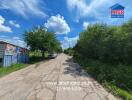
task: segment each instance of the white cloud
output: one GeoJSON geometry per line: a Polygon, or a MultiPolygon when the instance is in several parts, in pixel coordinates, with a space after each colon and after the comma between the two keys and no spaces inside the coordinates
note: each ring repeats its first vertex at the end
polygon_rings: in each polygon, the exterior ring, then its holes
{"type": "Polygon", "coordinates": [[[90,16],[94,16],[99,17],[96,15],[101,14],[97,11],[101,10],[105,10],[101,8],[103,7],[101,6],[106,6],[110,7],[110,6],[112,2],[112,0],[91,0],[88,4],[86,0],[67,0],[67,5],[69,9],[69,10],[73,11],[73,10],[77,12],[77,16],[78,18],[83,17],[90,16]]]}
{"type": "Polygon", "coordinates": [[[16,24],[16,21],[11,20],[10,19],[9,24],[18,28],[20,28],[20,26],[17,22],[16,24]]]}
{"type": "Polygon", "coordinates": [[[49,28],[48,29],[53,31],[57,33],[55,34],[65,34],[69,32],[70,32],[70,28],[66,21],[65,21],[64,17],[58,14],[59,15],[53,16],[51,16],[48,20],[46,24],[45,22],[45,27],[49,28]]]}
{"type": "Polygon", "coordinates": [[[64,39],[65,40],[61,41],[62,47],[64,49],[66,49],[70,47],[74,47],[76,44],[79,38],[79,36],[76,36],[71,38],[67,37],[64,37],[64,39]]]}
{"type": "Polygon", "coordinates": [[[13,37],[13,39],[18,40],[20,40],[20,37],[13,37]]]}
{"type": "Polygon", "coordinates": [[[10,39],[10,43],[11,41],[12,43],[21,47],[26,47],[27,46],[25,42],[19,37],[13,37],[10,39]]]}
{"type": "Polygon", "coordinates": [[[3,35],[1,36],[0,37],[0,41],[4,41],[18,46],[23,47],[27,47],[27,44],[19,37],[11,37],[13,38],[3,35]]]}
{"type": "Polygon", "coordinates": [[[44,17],[47,16],[42,10],[42,3],[44,3],[39,0],[9,0],[11,1],[7,0],[0,0],[0,9],[5,9],[10,10],[15,13],[19,14],[25,17],[27,17],[33,15],[44,17]]]}
{"type": "Polygon", "coordinates": [[[84,22],[83,25],[84,30],[87,29],[87,28],[89,24],[88,22],[84,22]]]}
{"type": "Polygon", "coordinates": [[[108,20],[104,20],[110,18],[110,10],[109,8],[117,2],[114,0],[90,0],[89,2],[86,0],[74,0],[70,1],[72,0],[67,0],[67,5],[70,11],[75,12],[76,16],[75,15],[75,20],[82,18],[84,18],[88,17],[90,21],[91,20],[103,22],[107,21],[108,20]]]}
{"type": "Polygon", "coordinates": [[[74,18],[75,20],[79,20],[83,18],[87,18],[90,22],[91,25],[91,23],[95,23],[99,22],[102,23],[106,23],[110,25],[119,25],[127,21],[132,18],[131,8],[132,8],[131,6],[132,2],[131,0],[129,0],[126,2],[119,0],[67,0],[67,6],[70,11],[75,15],[74,18]],[[125,18],[121,19],[122,18],[117,19],[111,18],[110,15],[110,7],[115,4],[118,3],[125,7],[125,18]]]}
{"type": "Polygon", "coordinates": [[[1,15],[0,17],[0,32],[12,32],[12,31],[10,27],[4,25],[5,20],[1,15]]]}

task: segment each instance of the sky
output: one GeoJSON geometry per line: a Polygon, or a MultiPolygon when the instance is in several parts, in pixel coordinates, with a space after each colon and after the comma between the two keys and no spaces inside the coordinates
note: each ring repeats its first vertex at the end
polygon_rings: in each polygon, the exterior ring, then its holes
{"type": "Polygon", "coordinates": [[[26,46],[23,40],[23,35],[25,31],[30,31],[33,27],[38,26],[42,26],[46,27],[49,31],[54,31],[57,37],[57,38],[61,43],[63,48],[73,47],[76,44],[79,37],[80,32],[84,31],[87,27],[89,25],[97,23],[105,23],[109,25],[120,25],[125,22],[131,19],[132,17],[132,11],[131,13],[132,5],[132,0],[0,0],[0,40],[6,41],[20,46],[26,46]],[[111,18],[110,15],[110,7],[114,5],[117,3],[125,7],[125,14],[124,18],[111,18]]]}

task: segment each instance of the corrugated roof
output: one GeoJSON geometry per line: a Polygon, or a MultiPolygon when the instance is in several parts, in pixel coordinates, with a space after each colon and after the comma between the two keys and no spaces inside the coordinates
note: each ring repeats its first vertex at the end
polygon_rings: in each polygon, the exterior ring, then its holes
{"type": "Polygon", "coordinates": [[[26,49],[28,49],[28,47],[23,47],[9,42],[4,40],[0,40],[0,43],[5,43],[18,47],[26,49]]]}

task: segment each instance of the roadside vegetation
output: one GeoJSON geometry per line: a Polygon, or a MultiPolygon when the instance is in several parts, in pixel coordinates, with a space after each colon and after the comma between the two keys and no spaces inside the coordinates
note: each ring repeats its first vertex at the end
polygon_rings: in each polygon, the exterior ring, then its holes
{"type": "Polygon", "coordinates": [[[2,77],[8,74],[21,69],[26,67],[30,64],[25,64],[19,63],[21,64],[14,64],[9,67],[0,67],[0,77],[2,77]]]}
{"type": "Polygon", "coordinates": [[[80,32],[80,37],[75,47],[73,48],[74,52],[73,56],[74,60],[84,67],[85,70],[89,73],[98,81],[110,90],[116,95],[120,96],[121,97],[125,100],[132,100],[132,20],[129,21],[120,26],[108,26],[105,24],[99,24],[89,25],[86,30],[81,33],[80,32]]]}
{"type": "Polygon", "coordinates": [[[43,57],[42,58],[42,53],[39,51],[35,51],[37,50],[33,51],[30,51],[29,56],[29,64],[33,64],[43,60],[48,60],[48,52],[45,52],[43,57]]]}
{"type": "Polygon", "coordinates": [[[31,51],[34,52],[36,51],[41,53],[42,54],[42,58],[45,58],[45,54],[46,52],[50,53],[54,53],[54,52],[58,53],[62,52],[62,49],[59,41],[58,41],[54,32],[49,32],[46,28],[42,27],[35,27],[37,28],[32,29],[34,30],[28,31],[24,34],[24,39],[27,44],[30,48],[31,51]]]}
{"type": "Polygon", "coordinates": [[[73,56],[74,52],[73,48],[68,48],[64,50],[64,53],[69,55],[72,56],[73,56]]]}
{"type": "Polygon", "coordinates": [[[61,53],[62,51],[61,45],[59,41],[58,41],[54,32],[49,32],[46,28],[42,27],[36,27],[31,30],[26,32],[25,31],[24,38],[24,39],[27,44],[30,48],[30,54],[29,52],[30,58],[30,60],[29,58],[31,64],[36,63],[36,62],[48,59],[48,54],[53,53],[61,53]]]}
{"type": "Polygon", "coordinates": [[[28,66],[31,64],[33,64],[39,62],[43,60],[47,60],[48,58],[48,54],[51,53],[58,53],[62,52],[62,49],[59,41],[58,41],[54,32],[51,32],[47,31],[47,29],[43,27],[37,27],[30,31],[25,32],[24,37],[24,39],[27,44],[30,48],[29,55],[29,60],[28,64],[21,64],[23,63],[18,64],[14,64],[8,67],[0,67],[0,77],[4,76],[12,72],[19,70],[28,66]]]}

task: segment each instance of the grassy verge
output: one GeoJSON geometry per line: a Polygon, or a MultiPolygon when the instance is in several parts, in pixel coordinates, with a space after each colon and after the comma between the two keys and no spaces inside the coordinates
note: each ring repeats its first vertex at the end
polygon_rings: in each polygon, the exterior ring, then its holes
{"type": "Polygon", "coordinates": [[[121,97],[125,100],[132,100],[132,65],[120,65],[122,64],[115,65],[107,63],[103,63],[99,61],[94,60],[82,59],[75,59],[75,61],[76,61],[90,74],[99,82],[109,90],[116,95],[120,96],[121,97]]]}
{"type": "Polygon", "coordinates": [[[29,63],[27,64],[22,63],[16,64],[14,64],[8,67],[0,67],[0,77],[2,77],[8,74],[21,69],[26,67],[32,64],[38,63],[39,62],[43,60],[47,60],[48,59],[48,55],[49,54],[45,53],[45,58],[42,58],[42,56],[40,52],[38,52],[34,54],[34,52],[31,52],[30,54],[29,63]],[[35,56],[35,54],[36,54],[36,55],[35,56]]]}
{"type": "Polygon", "coordinates": [[[16,64],[12,65],[9,67],[0,67],[0,77],[4,76],[15,71],[19,70],[28,66],[30,64],[23,64],[19,63],[21,64],[16,64]]]}
{"type": "Polygon", "coordinates": [[[105,84],[104,82],[103,86],[107,87],[105,88],[107,89],[113,93],[115,95],[120,97],[124,100],[132,100],[132,93],[118,87],[117,86],[106,82],[105,84]]]}

